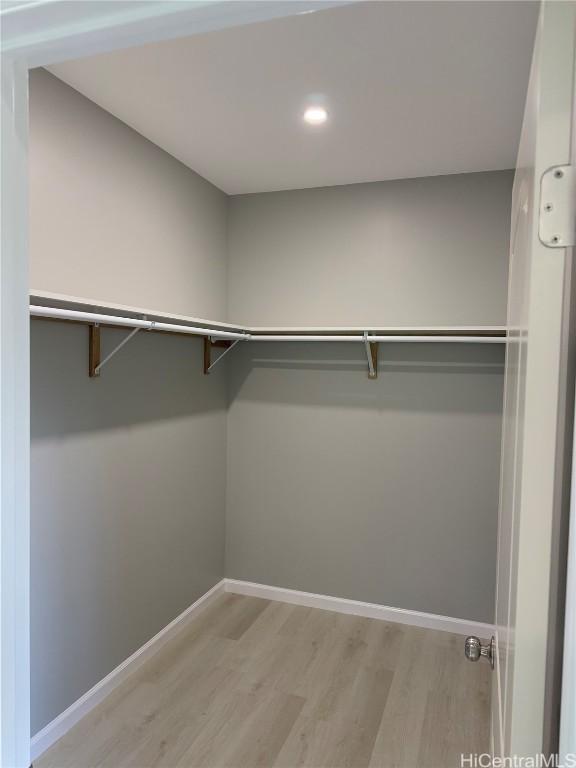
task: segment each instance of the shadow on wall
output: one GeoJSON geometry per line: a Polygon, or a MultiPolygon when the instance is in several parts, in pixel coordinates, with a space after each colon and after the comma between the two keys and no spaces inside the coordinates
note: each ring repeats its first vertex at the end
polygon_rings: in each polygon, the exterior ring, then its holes
{"type": "MultiPolygon", "coordinates": [[[[81,325],[34,320],[31,325],[31,435],[33,439],[91,431],[111,429],[163,420],[191,417],[226,409],[224,368],[204,377],[202,340],[195,337],[139,332],[104,368],[100,377],[91,379],[88,375],[88,327],[81,325]]],[[[102,329],[102,357],[106,355],[129,331],[102,329]]]]}
{"type": "Polygon", "coordinates": [[[229,405],[236,399],[317,406],[440,412],[501,413],[504,357],[504,345],[452,343],[379,343],[378,380],[368,380],[365,349],[362,343],[287,343],[277,344],[260,342],[238,348],[229,362],[231,373],[228,384],[229,405]]]}
{"type": "MultiPolygon", "coordinates": [[[[85,326],[34,320],[31,333],[31,434],[34,439],[196,416],[223,409],[227,384],[229,404],[239,397],[246,400],[316,406],[441,412],[500,413],[501,409],[504,351],[501,345],[455,344],[379,344],[379,380],[368,380],[365,350],[361,343],[337,344],[263,343],[238,345],[226,362],[207,377],[202,374],[202,339],[140,332],[105,368],[99,378],[88,378],[88,330],[85,326]]],[[[125,336],[127,331],[103,329],[103,356],[125,336]]]]}

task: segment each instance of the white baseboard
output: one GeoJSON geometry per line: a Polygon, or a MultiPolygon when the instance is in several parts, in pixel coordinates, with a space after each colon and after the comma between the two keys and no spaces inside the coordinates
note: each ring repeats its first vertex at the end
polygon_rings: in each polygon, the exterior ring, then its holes
{"type": "Polygon", "coordinates": [[[31,759],[35,760],[59,739],[69,731],[74,725],[139,668],[196,617],[198,613],[224,591],[224,579],[203,595],[139,649],[35,735],[31,738],[31,759]]]}
{"type": "Polygon", "coordinates": [[[483,638],[488,638],[494,633],[494,627],[490,624],[405,609],[391,607],[349,599],[311,593],[232,579],[224,579],[224,590],[228,592],[316,608],[419,627],[465,635],[473,634],[483,638]]]}

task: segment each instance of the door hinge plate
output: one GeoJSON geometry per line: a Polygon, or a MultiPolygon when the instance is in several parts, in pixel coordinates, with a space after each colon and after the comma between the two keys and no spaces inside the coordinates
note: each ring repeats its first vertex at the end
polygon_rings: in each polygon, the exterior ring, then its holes
{"type": "Polygon", "coordinates": [[[539,220],[539,238],[545,246],[553,248],[576,246],[576,166],[567,165],[550,167],[541,177],[541,186],[539,220]]]}

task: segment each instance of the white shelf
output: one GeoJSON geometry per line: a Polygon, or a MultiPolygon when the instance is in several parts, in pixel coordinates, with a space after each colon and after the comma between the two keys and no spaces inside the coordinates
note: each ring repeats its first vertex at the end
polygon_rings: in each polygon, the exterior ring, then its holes
{"type": "Polygon", "coordinates": [[[149,320],[183,325],[191,327],[220,329],[224,331],[242,331],[259,336],[272,334],[276,336],[285,335],[305,336],[310,335],[339,335],[343,336],[363,333],[367,331],[372,334],[398,336],[425,335],[488,337],[506,337],[506,326],[495,325],[423,326],[386,326],[382,325],[346,326],[246,326],[239,323],[230,323],[155,310],[148,309],[31,289],[30,294],[30,303],[38,306],[136,318],[141,320],[144,316],[149,320]]]}
{"type": "Polygon", "coordinates": [[[110,315],[115,315],[140,319],[144,316],[150,320],[172,323],[194,327],[209,327],[232,331],[241,330],[241,326],[213,320],[149,309],[79,297],[30,289],[30,303],[38,306],[49,307],[110,315]]]}

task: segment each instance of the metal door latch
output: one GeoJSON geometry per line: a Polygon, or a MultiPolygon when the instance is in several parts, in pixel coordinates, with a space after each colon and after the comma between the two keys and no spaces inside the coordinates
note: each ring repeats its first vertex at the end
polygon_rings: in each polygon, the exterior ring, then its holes
{"type": "Polygon", "coordinates": [[[493,635],[488,644],[483,645],[478,637],[474,636],[468,636],[465,642],[465,656],[469,661],[476,662],[482,657],[487,658],[493,670],[495,659],[495,639],[493,635]]]}
{"type": "Polygon", "coordinates": [[[545,171],[541,179],[539,222],[539,238],[545,246],[553,248],[576,246],[576,166],[565,165],[563,166],[554,166],[545,171]]]}

